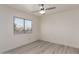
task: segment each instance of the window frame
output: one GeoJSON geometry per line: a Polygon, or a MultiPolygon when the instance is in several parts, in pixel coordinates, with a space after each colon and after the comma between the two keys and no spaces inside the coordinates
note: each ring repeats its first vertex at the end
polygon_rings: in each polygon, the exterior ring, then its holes
{"type": "Polygon", "coordinates": [[[26,19],[21,17],[13,16],[13,30],[14,34],[28,34],[32,34],[32,30],[30,31],[30,33],[26,32],[25,29],[25,20],[31,21],[31,29],[32,29],[32,21],[31,19],[26,19]],[[24,21],[24,26],[23,24],[24,28],[24,31],[21,33],[16,33],[15,30],[15,24],[14,26],[15,22],[15,18],[23,19],[24,21]]]}

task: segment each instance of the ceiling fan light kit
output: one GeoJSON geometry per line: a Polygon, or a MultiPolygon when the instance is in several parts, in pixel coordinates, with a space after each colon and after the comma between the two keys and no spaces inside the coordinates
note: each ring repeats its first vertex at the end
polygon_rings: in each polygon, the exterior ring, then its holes
{"type": "Polygon", "coordinates": [[[45,10],[41,10],[39,13],[43,15],[43,13],[44,15],[46,11],[45,10]]]}

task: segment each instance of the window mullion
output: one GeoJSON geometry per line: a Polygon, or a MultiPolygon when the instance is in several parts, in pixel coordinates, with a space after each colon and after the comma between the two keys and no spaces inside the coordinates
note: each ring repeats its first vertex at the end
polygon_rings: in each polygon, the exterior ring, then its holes
{"type": "Polygon", "coordinates": [[[24,34],[25,32],[25,18],[24,20],[24,34]]]}

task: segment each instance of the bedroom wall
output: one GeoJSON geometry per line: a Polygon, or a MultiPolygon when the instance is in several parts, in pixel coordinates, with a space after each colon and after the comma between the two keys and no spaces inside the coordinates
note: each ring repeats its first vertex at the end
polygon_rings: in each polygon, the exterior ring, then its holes
{"type": "Polygon", "coordinates": [[[49,15],[42,17],[40,22],[41,28],[41,35],[40,33],[41,37],[41,40],[49,41],[49,42],[61,44],[70,46],[74,47],[79,48],[79,9],[75,9],[73,10],[69,10],[61,12],[55,14],[49,15]]]}
{"type": "Polygon", "coordinates": [[[4,5],[0,5],[0,53],[7,51],[14,48],[18,47],[22,45],[27,44],[34,41],[39,39],[39,18],[35,16],[28,14],[18,10],[3,6],[4,5]],[[31,19],[33,21],[32,26],[32,34],[26,34],[28,33],[24,34],[17,34],[15,35],[13,31],[13,16],[21,17],[27,19],[31,19]]]}

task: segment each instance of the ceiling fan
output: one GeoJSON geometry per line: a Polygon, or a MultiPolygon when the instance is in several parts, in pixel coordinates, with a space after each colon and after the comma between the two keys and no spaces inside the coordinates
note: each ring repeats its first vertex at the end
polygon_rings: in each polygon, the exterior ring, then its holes
{"type": "Polygon", "coordinates": [[[48,9],[49,10],[56,9],[56,7],[52,7],[46,8],[45,9],[44,4],[40,4],[39,7],[40,5],[40,10],[32,11],[32,13],[34,13],[38,12],[42,15],[44,15],[48,9]]]}

